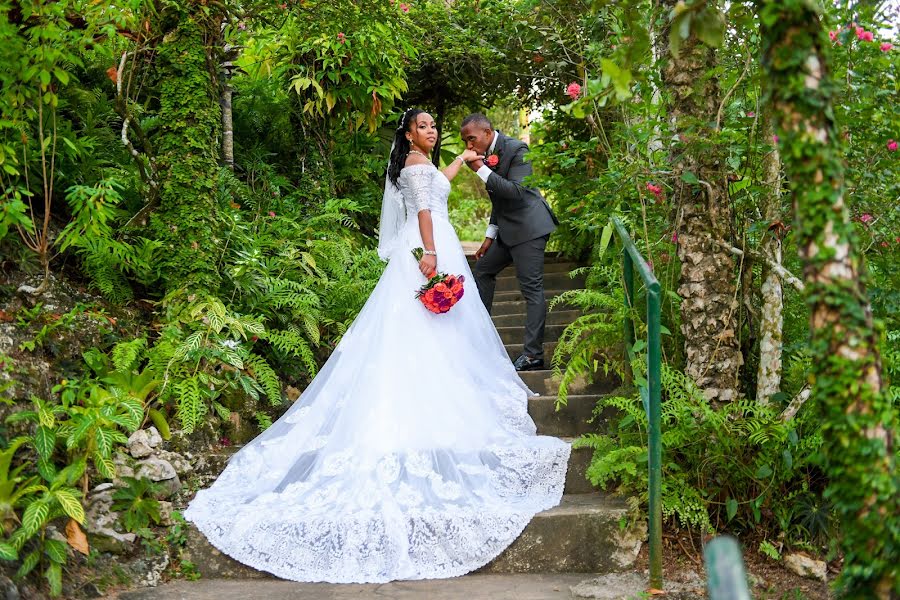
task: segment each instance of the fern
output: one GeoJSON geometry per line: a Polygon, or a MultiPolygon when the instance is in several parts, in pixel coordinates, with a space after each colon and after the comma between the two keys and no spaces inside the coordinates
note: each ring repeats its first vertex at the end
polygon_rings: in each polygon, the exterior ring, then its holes
{"type": "Polygon", "coordinates": [[[182,424],[183,430],[186,434],[193,432],[199,422],[207,412],[207,407],[201,396],[199,389],[198,377],[189,377],[179,382],[175,385],[177,392],[177,411],[176,416],[182,424]]]}
{"type": "Polygon", "coordinates": [[[130,341],[121,342],[115,345],[112,351],[112,360],[114,367],[117,371],[129,372],[136,368],[144,356],[147,348],[147,340],[143,336],[130,341]]]}
{"type": "Polygon", "coordinates": [[[263,388],[272,405],[278,405],[282,403],[281,388],[281,384],[276,373],[262,357],[251,353],[246,360],[248,371],[251,375],[263,388]]]}
{"type": "MultiPolygon", "coordinates": [[[[821,444],[821,434],[815,427],[806,435],[799,435],[807,426],[808,413],[801,411],[792,423],[784,423],[772,408],[747,400],[738,400],[715,411],[690,378],[667,365],[662,366],[662,430],[663,466],[662,506],[664,516],[683,526],[708,531],[730,521],[776,536],[793,521],[789,517],[784,525],[772,516],[767,518],[759,508],[764,505],[782,506],[800,490],[821,489],[821,483],[806,466],[813,464],[821,444]],[[728,505],[735,509],[733,515],[725,512],[728,505]]],[[[591,448],[594,454],[586,473],[592,484],[605,488],[615,484],[620,492],[633,495],[644,505],[647,501],[647,417],[638,393],[630,396],[617,395],[600,398],[594,412],[607,414],[610,407],[616,410],[607,433],[594,433],[580,437],[573,446],[591,448]]],[[[637,375],[644,357],[640,355],[634,362],[637,375]]]]}

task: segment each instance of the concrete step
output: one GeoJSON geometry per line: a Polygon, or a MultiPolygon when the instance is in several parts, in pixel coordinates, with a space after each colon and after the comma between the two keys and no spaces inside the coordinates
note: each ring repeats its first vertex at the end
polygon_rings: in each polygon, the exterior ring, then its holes
{"type": "MultiPolygon", "coordinates": [[[[646,533],[646,527],[642,524],[622,529],[620,525],[626,519],[627,507],[623,500],[598,493],[565,494],[560,505],[536,515],[516,541],[478,573],[606,573],[628,568],[633,565],[646,533]]],[[[182,558],[193,563],[203,578],[242,579],[271,578],[269,574],[257,571],[232,559],[215,549],[195,527],[189,524],[187,528],[187,540],[182,558]]]]}
{"type": "MultiPolygon", "coordinates": [[[[579,310],[555,310],[547,313],[546,322],[547,325],[568,325],[585,313],[579,310]]],[[[520,313],[502,314],[491,315],[494,323],[495,327],[504,327],[522,325],[525,321],[526,316],[524,311],[520,313]]]]}
{"type": "MultiPolygon", "coordinates": [[[[584,287],[585,279],[583,275],[572,278],[565,272],[560,272],[556,273],[545,273],[544,278],[544,289],[580,289],[584,287]]],[[[498,275],[496,282],[495,293],[509,291],[516,291],[520,289],[519,283],[514,273],[498,275]]]]}
{"type": "MultiPolygon", "coordinates": [[[[574,262],[569,261],[565,262],[545,262],[544,267],[544,274],[557,273],[567,273],[575,269],[584,265],[574,262]]],[[[501,271],[497,276],[515,276],[515,265],[510,265],[501,271]]],[[[470,260],[469,263],[470,269],[474,267],[475,262],[470,260]]]]}
{"type": "MultiPolygon", "coordinates": [[[[593,581],[587,573],[530,574],[485,574],[468,575],[447,579],[434,579],[410,581],[398,581],[382,584],[349,584],[303,583],[272,578],[247,580],[204,578],[196,581],[178,580],[152,587],[123,591],[105,597],[111,600],[241,600],[441,600],[572,600],[573,596],[570,589],[586,581],[593,581]]],[[[628,597],[640,597],[644,587],[639,587],[628,597]]]]}
{"type": "MultiPolygon", "coordinates": [[[[545,342],[543,345],[545,364],[549,365],[557,345],[556,341],[551,342],[545,342]]],[[[522,354],[523,347],[522,343],[517,343],[515,344],[506,344],[505,347],[511,360],[515,360],[518,356],[522,354]]]]}
{"type": "Polygon", "coordinates": [[[646,534],[646,526],[642,524],[622,529],[619,524],[626,519],[627,509],[625,501],[597,493],[564,495],[560,505],[535,516],[517,540],[496,559],[478,573],[589,573],[607,573],[628,568],[633,565],[646,534]]]}
{"type": "MultiPolygon", "coordinates": [[[[525,371],[519,373],[520,377],[531,390],[540,396],[555,396],[558,392],[560,379],[555,377],[552,369],[525,371]]],[[[568,395],[602,394],[612,392],[620,383],[613,376],[605,377],[590,384],[582,375],[569,384],[568,395]]],[[[545,364],[549,365],[549,360],[545,357],[545,364]]]]}
{"type": "MultiPolygon", "coordinates": [[[[511,302],[520,302],[524,301],[524,297],[522,295],[520,290],[514,289],[516,290],[495,292],[493,306],[497,306],[498,303],[511,302]]],[[[566,289],[552,289],[545,287],[545,298],[549,301],[550,299],[570,290],[566,289]]]]}
{"type": "Polygon", "coordinates": [[[588,422],[593,416],[593,412],[599,396],[592,394],[568,395],[567,404],[562,406],[557,410],[556,405],[558,397],[556,395],[534,396],[528,399],[528,413],[535,422],[539,435],[545,435],[567,437],[579,436],[583,434],[600,430],[604,426],[603,419],[598,419],[593,423],[588,422]]]}
{"type": "MultiPolygon", "coordinates": [[[[593,451],[589,448],[572,449],[568,464],[564,489],[564,494],[582,494],[591,493],[597,491],[586,477],[586,473],[591,461],[593,451]]],[[[570,444],[574,441],[574,438],[561,438],[565,441],[570,444]]]]}
{"type": "MultiPolygon", "coordinates": [[[[495,301],[492,306],[491,315],[495,317],[499,316],[514,315],[523,315],[523,319],[526,313],[527,305],[525,301],[520,299],[512,301],[495,301]]],[[[555,312],[562,312],[572,310],[580,310],[577,306],[565,303],[561,303],[548,310],[548,318],[555,312]]],[[[548,297],[548,307],[549,305],[549,295],[548,297]]]]}
{"type": "MultiPolygon", "coordinates": [[[[524,318],[519,325],[514,326],[496,327],[504,344],[523,343],[525,330],[524,318]]],[[[557,341],[567,325],[557,324],[551,324],[547,323],[545,327],[544,334],[544,341],[557,341]]]]}
{"type": "MultiPolygon", "coordinates": [[[[572,259],[567,257],[561,256],[559,252],[551,251],[549,252],[545,252],[544,256],[545,264],[572,262],[572,259]]],[[[465,250],[467,260],[471,263],[475,261],[474,253],[482,242],[478,242],[471,250],[465,250]]],[[[464,249],[468,244],[467,242],[463,242],[464,249]]]]}

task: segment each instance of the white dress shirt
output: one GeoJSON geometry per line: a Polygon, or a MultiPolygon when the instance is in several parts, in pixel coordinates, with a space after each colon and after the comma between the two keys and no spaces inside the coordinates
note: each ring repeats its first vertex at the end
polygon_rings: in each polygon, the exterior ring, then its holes
{"type": "MultiPolygon", "coordinates": [[[[486,184],[489,177],[493,170],[484,163],[476,173],[486,184]]],[[[489,224],[485,233],[485,238],[496,239],[499,232],[499,227],[494,224],[489,224]]],[[[487,152],[486,158],[493,154],[498,137],[498,133],[495,129],[491,144],[487,152]]]]}

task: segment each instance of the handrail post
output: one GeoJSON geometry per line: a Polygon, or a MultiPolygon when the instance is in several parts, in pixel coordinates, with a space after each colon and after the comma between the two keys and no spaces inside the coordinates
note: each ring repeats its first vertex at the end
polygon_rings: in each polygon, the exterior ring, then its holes
{"type": "Polygon", "coordinates": [[[710,600],[751,600],[749,589],[740,549],[737,540],[729,536],[721,536],[712,540],[705,545],[703,553],[707,576],[708,596],[710,600]]]}
{"type": "Polygon", "coordinates": [[[621,221],[616,217],[612,217],[611,221],[623,245],[623,271],[626,306],[629,312],[624,324],[626,359],[625,376],[627,385],[633,383],[633,374],[631,368],[632,349],[635,342],[635,330],[630,311],[634,304],[634,271],[637,270],[646,288],[647,304],[647,365],[646,390],[641,385],[642,402],[647,413],[649,441],[648,455],[649,503],[648,528],[650,588],[662,589],[662,543],[661,466],[662,451],[661,430],[661,288],[652,270],[638,251],[621,221]],[[642,397],[645,390],[646,398],[642,397]]]}
{"type": "Polygon", "coordinates": [[[661,464],[662,455],[661,438],[661,327],[660,287],[657,281],[648,286],[647,301],[648,351],[648,379],[649,412],[648,416],[649,442],[649,545],[650,549],[649,566],[651,588],[662,589],[662,530],[661,481],[662,477],[661,464]]]}
{"type": "MultiPolygon", "coordinates": [[[[625,379],[624,383],[630,386],[633,382],[633,375],[631,363],[631,349],[634,345],[635,341],[635,336],[634,323],[629,313],[624,322],[625,350],[625,367],[624,371],[625,379]]],[[[627,250],[623,248],[623,268],[625,299],[627,309],[633,309],[634,303],[634,290],[633,261],[627,250]]]]}

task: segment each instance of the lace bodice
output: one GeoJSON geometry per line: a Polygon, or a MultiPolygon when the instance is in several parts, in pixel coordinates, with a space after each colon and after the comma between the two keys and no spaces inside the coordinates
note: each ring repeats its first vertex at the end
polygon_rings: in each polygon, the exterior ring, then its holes
{"type": "Polygon", "coordinates": [[[420,210],[430,209],[433,216],[438,215],[446,218],[448,214],[447,203],[451,187],[450,183],[444,175],[431,163],[408,166],[401,170],[399,184],[406,210],[407,220],[416,216],[420,210]]]}

